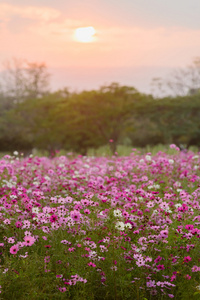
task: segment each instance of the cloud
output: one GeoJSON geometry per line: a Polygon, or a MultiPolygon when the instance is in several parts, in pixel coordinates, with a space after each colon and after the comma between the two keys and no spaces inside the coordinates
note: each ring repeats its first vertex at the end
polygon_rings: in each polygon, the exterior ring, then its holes
{"type": "Polygon", "coordinates": [[[7,23],[7,29],[13,34],[19,34],[26,31],[29,27],[34,25],[38,21],[36,21],[32,19],[21,17],[17,15],[14,15],[7,23]]]}
{"type": "Polygon", "coordinates": [[[85,26],[84,22],[78,19],[71,19],[66,17],[63,13],[56,9],[47,7],[25,6],[20,6],[3,3],[0,3],[0,29],[5,31],[6,30],[13,34],[19,34],[24,33],[28,31],[39,36],[44,36],[48,39],[51,34],[60,36],[62,35],[69,35],[69,31],[71,31],[78,27],[85,26]]]}
{"type": "Polygon", "coordinates": [[[43,21],[48,21],[53,20],[59,17],[62,14],[57,10],[52,8],[44,7],[25,6],[21,6],[11,5],[5,3],[1,3],[0,6],[0,19],[6,21],[10,20],[13,16],[19,16],[19,17],[31,19],[43,21]]]}

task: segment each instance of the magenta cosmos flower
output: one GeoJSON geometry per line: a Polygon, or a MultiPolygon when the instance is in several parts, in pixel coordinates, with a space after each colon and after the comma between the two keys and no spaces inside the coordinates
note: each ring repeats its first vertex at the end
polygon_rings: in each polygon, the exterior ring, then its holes
{"type": "Polygon", "coordinates": [[[186,263],[192,260],[192,258],[190,256],[186,256],[186,258],[185,256],[183,262],[186,263]]]}
{"type": "Polygon", "coordinates": [[[50,222],[52,223],[56,222],[56,221],[58,218],[58,216],[54,214],[50,217],[50,222]]]}

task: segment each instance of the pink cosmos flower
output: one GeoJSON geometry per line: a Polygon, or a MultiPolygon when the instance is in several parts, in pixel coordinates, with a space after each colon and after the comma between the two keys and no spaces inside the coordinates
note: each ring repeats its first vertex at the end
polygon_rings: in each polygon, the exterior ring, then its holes
{"type": "Polygon", "coordinates": [[[53,175],[54,173],[55,172],[51,169],[49,169],[48,172],[49,175],[53,175]]]}
{"type": "Polygon", "coordinates": [[[94,263],[90,262],[89,261],[88,266],[96,267],[96,265],[94,263]]]}
{"type": "Polygon", "coordinates": [[[196,272],[200,271],[200,267],[196,266],[193,266],[192,268],[192,272],[196,272]]]}
{"type": "Polygon", "coordinates": [[[17,253],[19,249],[17,245],[13,245],[10,249],[10,253],[12,254],[16,254],[17,253]]]}
{"type": "Polygon", "coordinates": [[[91,249],[87,247],[85,247],[85,250],[89,252],[91,251],[91,249]]]}
{"type": "Polygon", "coordinates": [[[170,147],[172,149],[176,149],[177,146],[175,144],[171,144],[170,147]]]}
{"type": "Polygon", "coordinates": [[[81,201],[82,205],[87,206],[89,206],[90,202],[86,199],[81,199],[81,201]]]}
{"type": "Polygon", "coordinates": [[[46,262],[44,263],[49,263],[50,261],[50,256],[45,256],[44,261],[46,262]]]}
{"type": "Polygon", "coordinates": [[[2,222],[5,222],[3,223],[7,225],[11,224],[11,223],[10,219],[6,219],[2,222]]]}
{"type": "Polygon", "coordinates": [[[66,292],[66,288],[64,287],[59,287],[59,289],[58,287],[59,291],[63,293],[66,292]]]}
{"type": "Polygon", "coordinates": [[[14,238],[11,237],[7,239],[7,242],[13,244],[15,242],[14,238]]]}
{"type": "Polygon", "coordinates": [[[170,280],[172,283],[175,279],[176,281],[176,275],[172,275],[170,280]]]}
{"type": "Polygon", "coordinates": [[[75,221],[79,221],[81,217],[81,213],[77,210],[73,210],[75,211],[71,211],[70,214],[71,218],[75,221]]]}
{"type": "Polygon", "coordinates": [[[150,281],[146,282],[146,286],[149,287],[156,287],[155,282],[155,280],[148,280],[150,281]]]}
{"type": "Polygon", "coordinates": [[[69,253],[70,252],[73,252],[75,249],[73,246],[72,248],[68,248],[69,253]]]}
{"type": "Polygon", "coordinates": [[[160,238],[164,238],[164,239],[168,237],[168,230],[161,230],[159,236],[160,238]]]}
{"type": "Polygon", "coordinates": [[[35,240],[35,238],[31,236],[25,236],[24,239],[25,243],[24,241],[25,246],[30,246],[34,244],[35,240]]]}
{"type": "Polygon", "coordinates": [[[66,240],[62,240],[61,243],[64,244],[71,245],[71,242],[70,242],[66,240]]]}
{"type": "Polygon", "coordinates": [[[11,207],[11,204],[7,203],[5,203],[4,206],[8,211],[11,207]]]}

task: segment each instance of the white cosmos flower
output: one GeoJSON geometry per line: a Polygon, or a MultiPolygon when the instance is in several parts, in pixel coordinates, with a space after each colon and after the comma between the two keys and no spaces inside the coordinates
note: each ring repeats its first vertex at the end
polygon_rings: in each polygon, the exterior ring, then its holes
{"type": "Polygon", "coordinates": [[[198,159],[199,157],[199,155],[196,155],[191,158],[193,159],[198,159]]]}
{"type": "Polygon", "coordinates": [[[121,217],[122,215],[121,211],[118,209],[117,209],[113,211],[114,216],[117,217],[121,217]]]}
{"type": "Polygon", "coordinates": [[[152,160],[150,155],[146,155],[145,158],[147,161],[151,161],[152,160]]]}
{"type": "Polygon", "coordinates": [[[39,212],[39,208],[37,207],[33,207],[32,209],[32,213],[38,214],[39,212]]]}
{"type": "Polygon", "coordinates": [[[129,223],[125,223],[127,224],[123,225],[127,228],[131,229],[132,227],[133,226],[129,223]]]}
{"type": "Polygon", "coordinates": [[[118,221],[115,226],[118,230],[122,230],[122,232],[125,228],[125,224],[122,222],[118,221]]]}
{"type": "Polygon", "coordinates": [[[168,160],[170,164],[174,164],[174,160],[172,159],[170,159],[168,160]]]}
{"type": "Polygon", "coordinates": [[[160,188],[160,185],[158,184],[155,184],[148,186],[148,189],[153,189],[151,188],[158,189],[160,188]]]}

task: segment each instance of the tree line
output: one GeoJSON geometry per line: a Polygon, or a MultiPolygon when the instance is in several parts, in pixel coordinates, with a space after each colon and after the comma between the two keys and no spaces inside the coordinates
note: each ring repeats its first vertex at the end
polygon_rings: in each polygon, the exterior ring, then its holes
{"type": "Polygon", "coordinates": [[[132,145],[134,147],[144,147],[148,145],[165,144],[173,143],[187,147],[194,145],[200,147],[200,93],[187,93],[182,96],[171,96],[159,98],[141,93],[133,87],[113,83],[95,90],[78,92],[70,92],[66,88],[52,93],[48,88],[49,75],[45,65],[27,63],[22,67],[21,65],[8,69],[10,78],[0,91],[0,151],[20,151],[27,152],[34,148],[54,152],[61,149],[76,152],[85,155],[89,148],[97,148],[104,145],[109,144],[113,154],[118,144],[132,145]]]}

